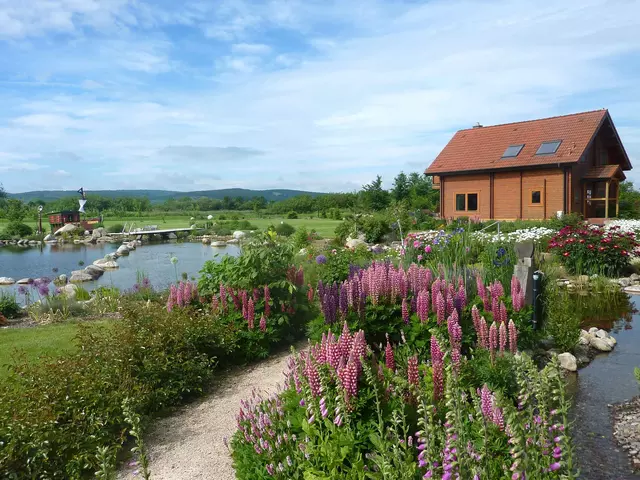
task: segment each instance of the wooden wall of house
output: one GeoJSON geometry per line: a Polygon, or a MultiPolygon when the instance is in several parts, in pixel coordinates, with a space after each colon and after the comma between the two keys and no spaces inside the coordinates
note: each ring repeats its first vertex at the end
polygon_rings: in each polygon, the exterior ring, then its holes
{"type": "Polygon", "coordinates": [[[444,194],[443,213],[446,218],[457,218],[463,216],[472,217],[477,216],[483,220],[495,219],[499,220],[532,219],[540,219],[554,217],[558,211],[564,211],[564,171],[559,168],[540,170],[530,170],[511,172],[499,172],[494,174],[493,183],[493,215],[491,215],[491,174],[485,174],[450,176],[446,177],[444,194]],[[455,210],[455,198],[458,193],[478,193],[478,212],[463,212],[455,210]],[[541,191],[541,204],[533,204],[531,200],[533,191],[541,191]]]}

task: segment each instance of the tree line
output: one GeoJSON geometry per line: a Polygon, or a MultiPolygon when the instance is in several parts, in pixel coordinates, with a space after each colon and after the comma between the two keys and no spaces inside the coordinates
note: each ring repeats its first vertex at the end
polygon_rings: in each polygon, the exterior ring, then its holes
{"type": "MultiPolygon", "coordinates": [[[[236,197],[226,197],[219,199],[204,197],[195,198],[191,197],[172,198],[160,203],[153,203],[146,197],[137,197],[125,196],[116,198],[88,194],[85,209],[88,216],[106,215],[111,216],[121,216],[137,214],[180,212],[187,214],[225,210],[250,210],[276,214],[286,214],[292,212],[303,214],[317,213],[321,216],[339,216],[341,211],[382,211],[394,203],[402,202],[409,208],[435,211],[438,207],[439,193],[432,188],[431,178],[415,172],[408,174],[402,172],[395,177],[391,190],[385,190],[382,185],[382,177],[378,176],[370,183],[365,185],[358,191],[347,193],[331,193],[315,196],[301,195],[278,201],[269,202],[262,196],[250,198],[236,197]]],[[[79,197],[71,196],[48,202],[33,200],[26,203],[16,199],[10,199],[0,184],[0,217],[13,221],[20,221],[28,217],[36,217],[38,206],[42,206],[45,212],[68,210],[77,210],[79,197]]]]}

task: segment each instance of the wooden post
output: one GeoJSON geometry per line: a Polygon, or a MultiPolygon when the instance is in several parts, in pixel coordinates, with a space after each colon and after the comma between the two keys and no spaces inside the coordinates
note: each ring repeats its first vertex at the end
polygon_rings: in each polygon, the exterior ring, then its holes
{"type": "Polygon", "coordinates": [[[609,209],[609,196],[610,180],[607,180],[605,190],[605,219],[609,218],[608,217],[609,209]]]}
{"type": "Polygon", "coordinates": [[[619,181],[616,181],[616,217],[619,217],[619,190],[620,186],[619,181]]]}

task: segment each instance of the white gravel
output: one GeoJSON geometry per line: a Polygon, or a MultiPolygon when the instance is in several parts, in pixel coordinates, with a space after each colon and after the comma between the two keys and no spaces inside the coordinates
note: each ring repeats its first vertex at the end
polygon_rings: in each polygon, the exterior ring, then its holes
{"type": "MultiPolygon", "coordinates": [[[[289,351],[284,351],[250,367],[236,368],[222,374],[215,383],[211,394],[200,400],[182,407],[169,417],[157,419],[146,434],[145,443],[150,461],[151,479],[156,480],[189,480],[200,479],[231,480],[235,478],[232,461],[223,439],[231,437],[236,429],[235,417],[239,410],[241,400],[249,398],[253,389],[270,393],[275,391],[277,383],[282,385],[289,351]]],[[[134,475],[135,468],[125,464],[117,477],[122,480],[141,478],[134,475]]]]}

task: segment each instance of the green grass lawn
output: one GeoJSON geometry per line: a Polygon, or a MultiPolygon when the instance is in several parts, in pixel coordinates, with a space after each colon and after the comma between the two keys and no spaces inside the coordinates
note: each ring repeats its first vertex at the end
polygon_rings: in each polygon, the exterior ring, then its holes
{"type": "MultiPolygon", "coordinates": [[[[69,321],[64,323],[25,328],[6,328],[0,330],[0,378],[6,377],[8,373],[7,365],[12,363],[16,350],[24,352],[28,360],[35,361],[42,355],[58,356],[77,348],[74,339],[79,330],[77,321],[69,321]]],[[[107,320],[94,322],[94,324],[101,325],[107,324],[107,320]]]]}

